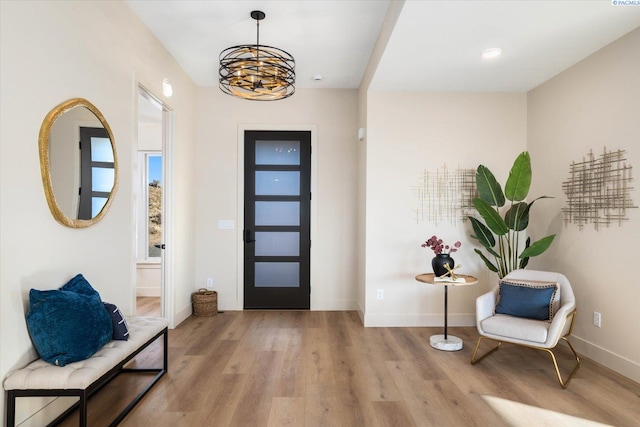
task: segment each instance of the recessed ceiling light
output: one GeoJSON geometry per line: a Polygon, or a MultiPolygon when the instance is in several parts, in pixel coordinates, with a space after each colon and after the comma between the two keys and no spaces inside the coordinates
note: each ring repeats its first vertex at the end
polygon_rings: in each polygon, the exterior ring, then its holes
{"type": "Polygon", "coordinates": [[[172,90],[172,86],[169,80],[165,78],[164,80],[163,78],[162,88],[163,86],[163,95],[167,97],[171,97],[173,92],[172,90]]]}
{"type": "Polygon", "coordinates": [[[321,81],[323,80],[323,76],[321,74],[317,74],[312,77],[312,80],[317,81],[321,81]]]}
{"type": "Polygon", "coordinates": [[[500,56],[502,52],[502,48],[489,48],[484,50],[482,54],[482,58],[487,59],[491,59],[496,58],[500,56]]]}

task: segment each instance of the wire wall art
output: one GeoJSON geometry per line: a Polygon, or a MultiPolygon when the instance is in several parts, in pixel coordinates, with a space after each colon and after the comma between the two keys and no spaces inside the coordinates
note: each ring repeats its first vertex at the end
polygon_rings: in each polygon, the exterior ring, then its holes
{"type": "Polygon", "coordinates": [[[445,164],[442,168],[438,168],[435,172],[425,170],[421,173],[419,184],[410,188],[417,199],[417,206],[414,210],[417,224],[424,221],[434,222],[436,226],[444,220],[456,225],[461,219],[462,223],[467,220],[467,216],[472,214],[476,211],[472,200],[478,196],[475,180],[476,170],[458,168],[451,172],[445,164]]]}
{"type": "Polygon", "coordinates": [[[562,209],[565,224],[574,223],[582,230],[585,224],[593,224],[596,231],[602,226],[608,226],[616,221],[620,227],[623,221],[629,220],[627,210],[639,207],[634,205],[630,195],[632,176],[632,166],[626,164],[625,150],[608,151],[605,146],[603,153],[596,157],[591,149],[581,162],[572,162],[569,171],[569,179],[561,184],[567,199],[567,205],[562,209]]]}

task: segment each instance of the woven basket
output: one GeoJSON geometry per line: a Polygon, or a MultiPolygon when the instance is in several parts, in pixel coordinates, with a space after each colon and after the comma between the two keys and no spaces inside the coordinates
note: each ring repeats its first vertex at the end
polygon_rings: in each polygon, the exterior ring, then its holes
{"type": "Polygon", "coordinates": [[[200,291],[192,293],[193,313],[196,316],[213,316],[217,314],[217,292],[202,288],[198,290],[200,291]]]}

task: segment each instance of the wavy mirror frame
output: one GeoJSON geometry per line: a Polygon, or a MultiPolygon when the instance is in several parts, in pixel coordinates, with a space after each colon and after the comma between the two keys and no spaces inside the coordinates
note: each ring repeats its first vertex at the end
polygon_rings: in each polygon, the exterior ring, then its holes
{"type": "Polygon", "coordinates": [[[116,151],[112,132],[107,122],[102,114],[95,106],[85,99],[81,98],[72,98],[60,104],[50,111],[45,118],[41,126],[39,136],[39,146],[40,166],[43,185],[47,202],[51,212],[56,221],[65,226],[73,228],[87,228],[99,222],[105,215],[112,201],[118,186],[118,164],[116,151]],[[114,184],[109,196],[103,208],[96,216],[89,220],[81,219],[72,219],[63,213],[56,200],[52,184],[50,165],[50,139],[51,129],[58,118],[67,112],[78,107],[84,107],[93,113],[100,122],[108,134],[113,153],[114,161],[114,184]]]}

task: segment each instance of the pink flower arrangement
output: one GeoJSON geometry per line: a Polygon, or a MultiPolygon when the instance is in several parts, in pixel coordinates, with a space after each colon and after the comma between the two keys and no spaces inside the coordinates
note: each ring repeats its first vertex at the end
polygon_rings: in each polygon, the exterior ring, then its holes
{"type": "Polygon", "coordinates": [[[447,254],[451,253],[456,252],[461,245],[461,241],[457,241],[452,245],[445,245],[443,240],[434,235],[420,246],[424,248],[428,247],[433,250],[434,254],[447,254]]]}

